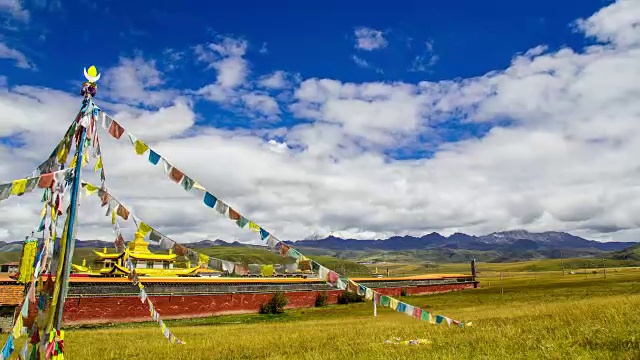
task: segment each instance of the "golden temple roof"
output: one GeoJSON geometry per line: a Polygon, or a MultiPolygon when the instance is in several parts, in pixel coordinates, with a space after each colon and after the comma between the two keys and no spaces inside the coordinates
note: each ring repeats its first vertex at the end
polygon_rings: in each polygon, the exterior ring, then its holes
{"type": "Polygon", "coordinates": [[[159,254],[153,253],[148,249],[149,243],[144,240],[144,236],[140,233],[136,231],[134,240],[129,243],[125,252],[113,253],[107,253],[106,248],[103,249],[103,252],[95,251],[93,252],[101,259],[119,259],[127,253],[132,258],[138,260],[158,260],[173,261],[176,259],[177,255],[170,252],[167,254],[159,254]]]}

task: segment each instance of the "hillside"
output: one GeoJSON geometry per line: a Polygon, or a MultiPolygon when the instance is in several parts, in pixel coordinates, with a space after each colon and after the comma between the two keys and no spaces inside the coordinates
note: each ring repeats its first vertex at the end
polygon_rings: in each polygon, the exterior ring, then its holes
{"type": "Polygon", "coordinates": [[[619,260],[629,260],[640,261],[640,244],[636,244],[624,249],[619,251],[613,252],[609,255],[609,258],[619,260]]]}

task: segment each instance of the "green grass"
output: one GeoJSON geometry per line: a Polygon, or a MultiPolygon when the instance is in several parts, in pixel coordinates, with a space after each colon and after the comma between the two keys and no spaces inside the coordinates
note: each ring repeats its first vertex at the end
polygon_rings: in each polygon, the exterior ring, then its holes
{"type": "MultiPolygon", "coordinates": [[[[529,272],[552,271],[561,271],[563,261],[566,272],[572,271],[579,272],[584,271],[585,266],[590,271],[602,271],[602,258],[571,258],[569,259],[547,259],[523,261],[506,263],[497,263],[477,262],[477,268],[478,274],[486,273],[505,272],[529,272]]],[[[467,274],[471,272],[470,263],[466,262],[464,263],[436,263],[434,267],[416,263],[389,263],[365,265],[373,272],[377,266],[380,273],[386,274],[386,270],[388,267],[391,276],[412,275],[430,273],[463,273],[467,274]]],[[[632,260],[617,260],[605,259],[606,268],[629,267],[633,267],[640,266],[640,261],[632,260]]]]}
{"type": "Polygon", "coordinates": [[[324,308],[291,310],[281,316],[241,315],[189,320],[167,321],[172,332],[188,343],[182,346],[168,344],[155,324],[122,324],[94,329],[69,328],[64,342],[69,359],[156,359],[160,358],[185,359],[394,359],[640,359],[640,269],[610,269],[606,280],[600,275],[564,275],[560,272],[534,273],[513,272],[503,278],[503,294],[501,294],[498,276],[481,276],[482,288],[460,292],[402,298],[407,302],[456,319],[474,322],[474,327],[460,329],[428,324],[387,309],[379,309],[378,318],[372,318],[372,303],[335,305],[324,308]],[[414,346],[385,344],[384,341],[394,337],[407,339],[426,338],[433,344],[414,346]]]}

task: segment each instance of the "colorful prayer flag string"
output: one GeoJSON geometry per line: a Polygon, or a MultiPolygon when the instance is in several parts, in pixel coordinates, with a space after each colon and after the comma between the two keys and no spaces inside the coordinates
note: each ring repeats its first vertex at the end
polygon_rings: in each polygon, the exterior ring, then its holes
{"type": "Polygon", "coordinates": [[[13,181],[0,184],[0,201],[4,200],[11,196],[20,196],[26,193],[31,193],[35,188],[45,189],[50,188],[57,183],[62,183],[73,176],[73,168],[68,168],[70,169],[61,170],[21,179],[13,180],[13,181]]]}
{"type": "MultiPolygon", "coordinates": [[[[100,146],[99,139],[97,132],[94,139],[95,153],[98,159],[93,171],[101,170],[101,188],[87,182],[81,181],[81,185],[85,190],[86,195],[98,194],[102,200],[102,207],[107,206],[107,216],[111,215],[113,230],[116,236],[115,247],[120,251],[126,251],[126,245],[119,226],[118,215],[127,221],[130,214],[129,210],[110,194],[107,192],[105,183],[106,181],[100,146]]],[[[139,290],[139,296],[143,304],[147,302],[149,307],[150,315],[159,325],[164,335],[170,343],[177,344],[185,344],[185,342],[174,336],[161,319],[151,300],[149,299],[142,283],[140,282],[134,265],[130,258],[126,258],[126,265],[129,272],[129,278],[134,286],[138,286],[139,290]]],[[[138,228],[145,236],[150,233],[153,229],[141,222],[135,221],[139,224],[138,228]]]]}
{"type": "MultiPolygon", "coordinates": [[[[98,188],[94,185],[86,181],[82,180],[82,186],[85,190],[87,195],[98,194],[103,200],[103,206],[109,206],[113,209],[119,209],[120,214],[127,214],[127,218],[131,217],[137,225],[138,232],[146,238],[148,236],[149,240],[160,244],[160,247],[166,250],[173,249],[177,255],[184,256],[191,261],[195,263],[202,264],[207,263],[213,268],[217,270],[225,271],[230,274],[234,273],[245,274],[245,266],[242,264],[213,257],[197,252],[178,243],[139,218],[121,202],[106,190],[98,188]]],[[[117,216],[112,216],[113,229],[116,234],[117,239],[123,239],[118,222],[117,217],[122,217],[122,215],[117,216]]],[[[107,215],[118,215],[117,210],[107,210],[107,215]]],[[[266,265],[265,269],[261,269],[260,272],[269,272],[268,267],[274,265],[266,265]]],[[[120,251],[124,251],[124,247],[115,247],[120,251]]]]}
{"type": "MultiPolygon", "coordinates": [[[[261,239],[266,242],[269,247],[273,249],[279,245],[287,248],[284,254],[299,261],[301,257],[307,259],[299,252],[275,237],[269,232],[244,216],[214,195],[197,182],[183,172],[137,137],[130,133],[115,120],[102,111],[103,126],[114,138],[118,139],[126,132],[137,155],[143,155],[149,150],[148,160],[153,166],[162,163],[165,174],[174,182],[181,185],[185,190],[189,191],[194,188],[204,192],[203,202],[207,207],[215,209],[219,214],[226,216],[241,228],[247,228],[252,231],[260,234],[261,239]]],[[[401,304],[402,312],[422,320],[422,313],[431,314],[419,308],[415,315],[413,311],[416,308],[390,297],[390,304],[401,304]]],[[[328,277],[331,271],[322,266],[323,273],[318,274],[323,280],[333,286],[338,286],[341,277],[332,275],[330,281],[328,277]]],[[[357,289],[361,287],[371,300],[375,299],[376,292],[356,283],[352,280],[345,277],[347,286],[351,284],[357,289]]],[[[463,323],[437,314],[435,321],[436,325],[446,321],[449,326],[453,323],[464,327],[463,323]]],[[[432,324],[430,315],[427,320],[432,324]]]]}

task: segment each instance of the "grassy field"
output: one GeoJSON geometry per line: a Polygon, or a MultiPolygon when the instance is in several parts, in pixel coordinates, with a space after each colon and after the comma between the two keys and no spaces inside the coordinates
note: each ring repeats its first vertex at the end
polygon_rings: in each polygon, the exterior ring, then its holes
{"type": "MultiPolygon", "coordinates": [[[[568,274],[570,271],[579,272],[584,272],[585,266],[588,272],[595,271],[602,272],[603,264],[601,258],[570,258],[568,259],[546,259],[523,261],[507,263],[491,263],[481,262],[477,263],[477,270],[479,275],[500,272],[528,272],[551,271],[561,271],[563,261],[565,270],[568,274]]],[[[391,276],[410,275],[429,273],[470,273],[470,262],[462,263],[441,263],[430,266],[417,264],[395,263],[384,263],[365,265],[373,272],[377,266],[380,273],[386,274],[386,269],[388,268],[391,276]]],[[[640,266],[640,261],[632,260],[616,260],[606,259],[605,264],[607,268],[628,267],[635,267],[640,266]]]]}
{"type": "Polygon", "coordinates": [[[640,269],[610,269],[605,280],[600,274],[562,276],[561,272],[526,273],[513,272],[502,281],[505,294],[501,294],[498,277],[481,276],[482,288],[460,292],[403,298],[404,301],[456,319],[474,322],[473,327],[460,329],[431,325],[387,309],[379,309],[377,318],[372,317],[372,303],[330,306],[325,308],[291,310],[280,316],[244,315],[167,322],[173,332],[188,343],[182,346],[168,344],[154,324],[123,324],[93,329],[68,329],[65,343],[68,359],[156,359],[160,358],[187,359],[461,359],[640,359],[640,269]],[[426,338],[433,342],[429,345],[406,345],[384,344],[385,340],[394,338],[409,339],[426,338]]]}

